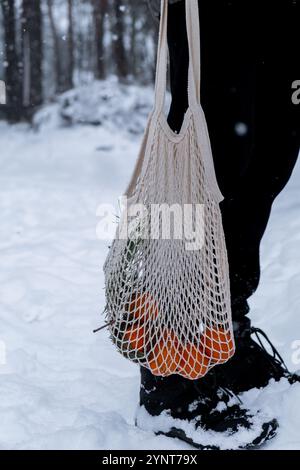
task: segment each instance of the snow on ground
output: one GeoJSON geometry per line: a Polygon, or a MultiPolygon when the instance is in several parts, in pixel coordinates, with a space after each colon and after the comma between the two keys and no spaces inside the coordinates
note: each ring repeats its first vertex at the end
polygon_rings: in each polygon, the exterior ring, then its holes
{"type": "MultiPolygon", "coordinates": [[[[79,125],[75,123],[73,127],[60,127],[56,125],[39,125],[40,130],[30,130],[26,125],[12,126],[0,122],[0,254],[0,449],[190,449],[189,445],[134,428],[134,416],[138,399],[139,375],[137,367],[121,357],[109,342],[106,330],[93,336],[92,330],[104,321],[99,315],[104,306],[104,299],[102,267],[109,243],[96,239],[96,208],[101,203],[115,203],[127,184],[137,154],[140,138],[130,128],[123,129],[120,121],[121,132],[111,126],[79,125]]],[[[262,248],[263,272],[261,286],[251,302],[253,320],[270,334],[291,369],[300,368],[300,354],[291,348],[296,340],[300,341],[300,270],[300,168],[299,164],[286,190],[277,200],[262,248]]],[[[267,445],[267,449],[300,449],[300,384],[289,388],[283,380],[280,384],[271,384],[263,391],[252,390],[245,395],[245,402],[252,406],[263,406],[281,421],[279,436],[267,445]]],[[[135,119],[135,130],[146,121],[143,107],[139,122],[135,119]]],[[[49,119],[45,110],[42,121],[49,119]]]]}

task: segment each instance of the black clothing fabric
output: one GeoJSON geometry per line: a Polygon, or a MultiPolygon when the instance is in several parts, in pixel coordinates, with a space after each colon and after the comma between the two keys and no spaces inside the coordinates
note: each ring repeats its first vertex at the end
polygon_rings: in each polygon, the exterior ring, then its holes
{"type": "Polygon", "coordinates": [[[271,378],[278,382],[282,378],[286,378],[291,385],[300,381],[300,376],[296,373],[291,373],[288,369],[283,359],[271,342],[263,330],[252,326],[249,332],[243,331],[242,335],[236,334],[236,352],[232,359],[226,363],[215,368],[216,379],[219,386],[228,388],[237,395],[252,388],[261,388],[267,386],[271,378]]]}
{"type": "MultiPolygon", "coordinates": [[[[300,62],[298,50],[298,27],[300,19],[300,0],[287,0],[276,2],[265,0],[199,0],[201,40],[201,102],[207,120],[218,182],[224,197],[221,207],[229,260],[233,318],[242,322],[249,309],[247,299],[257,290],[260,274],[259,248],[270,214],[273,201],[289,180],[299,152],[300,140],[300,106],[292,103],[292,84],[300,75],[300,62]]],[[[170,56],[170,74],[172,102],[168,118],[169,126],[176,131],[180,131],[183,115],[187,108],[187,79],[189,58],[185,18],[185,1],[180,1],[169,6],[168,37],[170,56]]]]}
{"type": "MultiPolygon", "coordinates": [[[[242,390],[265,385],[271,377],[278,379],[287,372],[250,339],[251,327],[247,299],[256,291],[260,277],[260,244],[269,219],[273,202],[289,180],[298,156],[300,144],[300,105],[292,102],[293,83],[300,78],[300,62],[298,28],[300,21],[300,0],[199,0],[201,47],[201,102],[207,121],[218,183],[224,196],[221,207],[229,261],[232,309],[237,347],[236,357],[225,365],[216,367],[213,375],[216,380],[223,369],[222,386],[231,386],[230,377],[237,377],[234,388],[239,392],[238,375],[240,370],[246,368],[242,390]],[[260,369],[247,364],[244,360],[253,354],[252,364],[261,362],[260,369]]],[[[181,0],[169,6],[168,31],[168,40],[170,56],[170,80],[172,99],[168,120],[170,127],[179,133],[187,105],[188,46],[185,19],[185,1],[181,0]]],[[[147,371],[142,372],[142,383],[147,380],[148,392],[151,388],[150,381],[158,394],[162,387],[166,407],[168,382],[163,387],[164,379],[158,381],[147,371]]],[[[174,387],[180,387],[186,380],[174,375],[174,387]]],[[[269,312],[260,312],[267,316],[269,312]]],[[[149,391],[148,400],[152,397],[149,391]]]]}

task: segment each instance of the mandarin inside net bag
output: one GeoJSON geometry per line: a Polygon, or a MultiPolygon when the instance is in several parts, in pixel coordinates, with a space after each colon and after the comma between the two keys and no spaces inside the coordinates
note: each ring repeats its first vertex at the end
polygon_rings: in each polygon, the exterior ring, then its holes
{"type": "Polygon", "coordinates": [[[111,337],[118,350],[127,358],[149,369],[156,375],[165,376],[176,373],[190,379],[202,378],[214,365],[226,362],[234,353],[234,343],[231,318],[228,262],[219,203],[222,198],[216,179],[206,122],[200,103],[200,38],[198,8],[198,0],[186,0],[186,19],[189,47],[188,97],[189,102],[180,133],[175,133],[170,129],[163,110],[165,98],[168,55],[167,32],[168,0],[162,0],[154,107],[149,117],[141,148],[134,172],[126,193],[127,205],[120,218],[116,235],[112,243],[104,266],[106,297],[106,314],[111,337]]]}

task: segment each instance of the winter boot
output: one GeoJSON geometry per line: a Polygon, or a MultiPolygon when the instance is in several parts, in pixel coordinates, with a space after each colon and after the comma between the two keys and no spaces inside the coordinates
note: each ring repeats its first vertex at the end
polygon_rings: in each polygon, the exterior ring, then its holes
{"type": "Polygon", "coordinates": [[[276,381],[286,377],[291,384],[300,381],[300,376],[295,373],[294,374],[289,371],[282,358],[265,333],[260,328],[250,327],[250,320],[245,328],[245,321],[242,325],[235,323],[235,334],[236,350],[235,354],[227,363],[215,368],[218,382],[222,386],[228,388],[237,394],[247,391],[253,388],[261,388],[266,386],[272,378],[276,381]],[[267,344],[270,351],[270,354],[267,349],[267,344]]]}
{"type": "Polygon", "coordinates": [[[217,386],[215,381],[216,375],[213,371],[201,380],[191,381],[176,375],[164,378],[153,376],[149,370],[141,368],[141,377],[140,407],[137,412],[136,423],[140,428],[170,437],[177,438],[190,444],[195,447],[203,450],[244,449],[257,447],[275,436],[278,425],[277,421],[265,416],[262,412],[255,410],[251,411],[245,408],[237,397],[228,390],[217,386]]]}

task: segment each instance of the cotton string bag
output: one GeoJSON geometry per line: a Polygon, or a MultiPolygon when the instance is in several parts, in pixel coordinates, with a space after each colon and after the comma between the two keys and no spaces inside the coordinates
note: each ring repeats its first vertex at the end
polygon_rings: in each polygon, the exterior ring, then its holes
{"type": "Polygon", "coordinates": [[[219,203],[223,198],[217,184],[206,122],[200,103],[200,37],[198,0],[186,0],[186,21],[189,47],[188,106],[179,134],[171,131],[164,113],[168,56],[167,33],[168,0],[162,0],[158,49],[154,107],[149,117],[138,159],[129,185],[125,194],[127,198],[127,209],[121,215],[116,235],[112,243],[104,266],[106,297],[106,315],[112,341],[123,356],[149,369],[154,375],[163,376],[178,374],[189,379],[196,379],[204,376],[213,366],[226,362],[235,353],[231,316],[229,275],[226,249],[219,203]]]}

